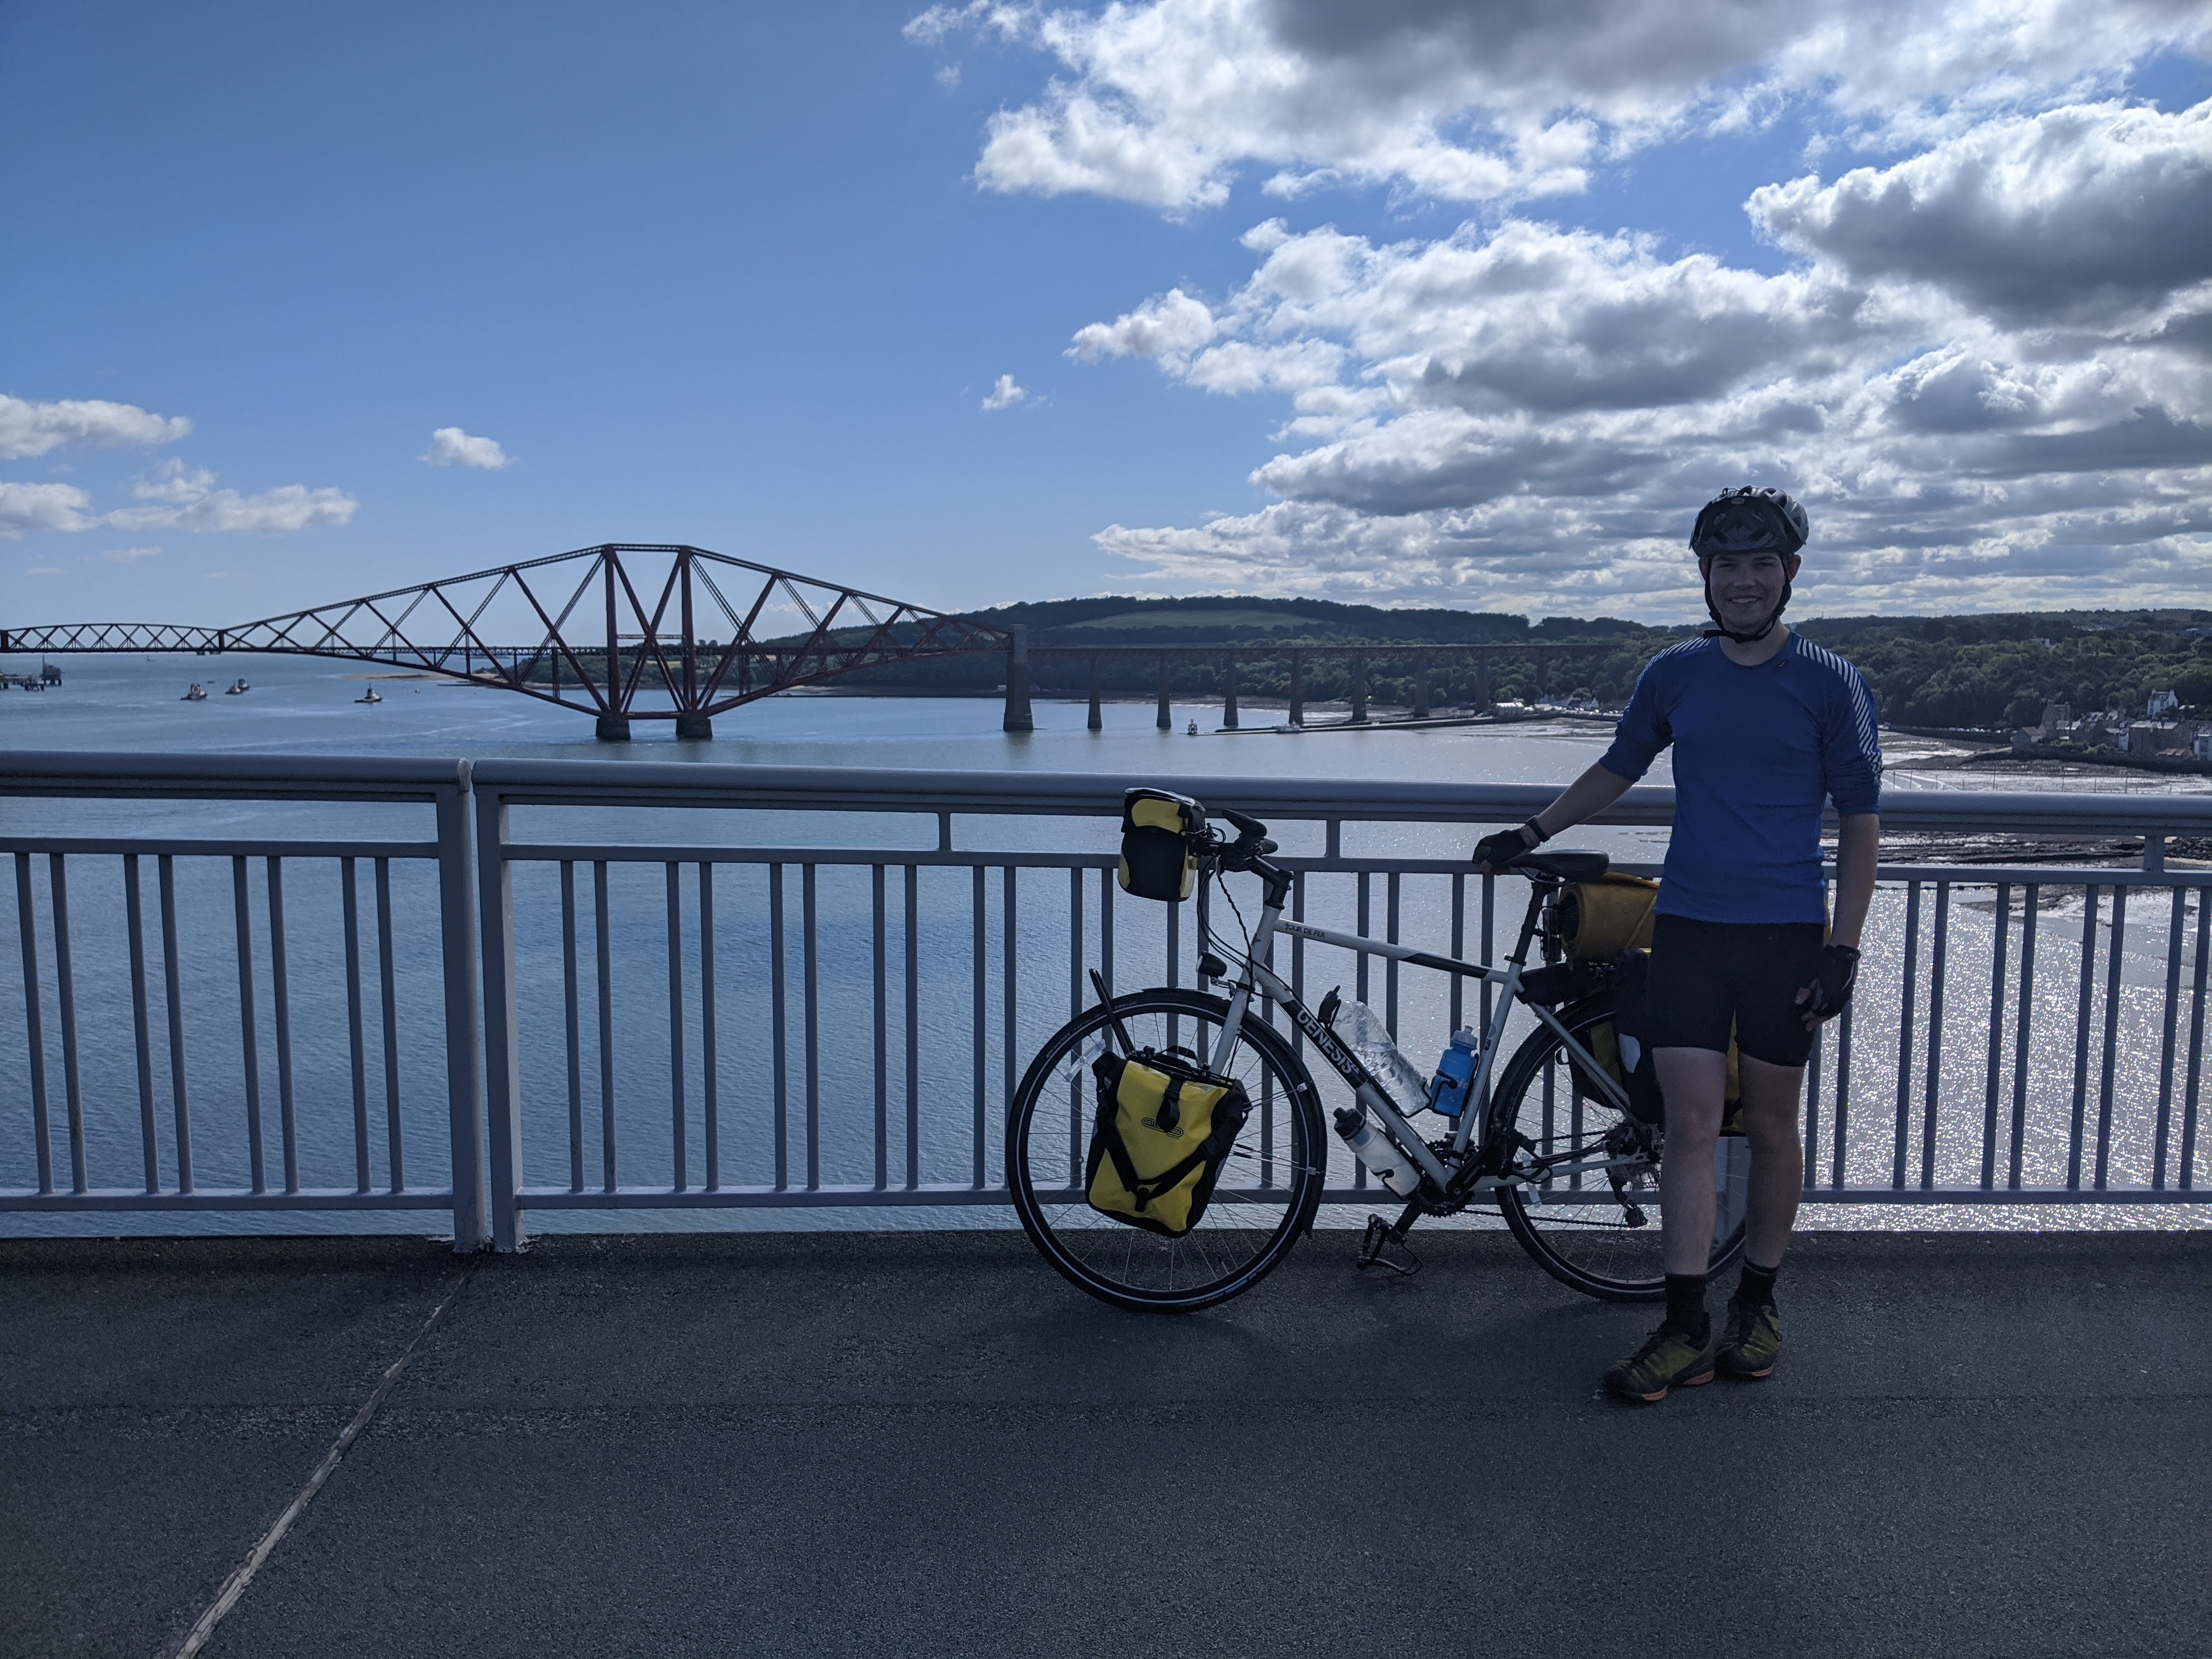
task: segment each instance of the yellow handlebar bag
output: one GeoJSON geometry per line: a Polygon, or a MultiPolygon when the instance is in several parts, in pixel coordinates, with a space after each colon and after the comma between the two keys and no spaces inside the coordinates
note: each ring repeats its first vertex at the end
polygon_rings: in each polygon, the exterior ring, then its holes
{"type": "Polygon", "coordinates": [[[1243,1089],[1235,1079],[1220,1079],[1149,1049],[1127,1059],[1109,1049],[1092,1064],[1097,1085],[1097,1115],[1086,1161],[1086,1194],[1091,1208],[1115,1220],[1166,1237],[1181,1237],[1197,1225],[1206,1210],[1220,1170],[1250,1109],[1243,1089]]]}
{"type": "Polygon", "coordinates": [[[1197,800],[1158,788],[1137,787],[1126,791],[1118,876],[1120,887],[1134,896],[1167,902],[1179,902],[1191,896],[1197,869],[1196,848],[1192,838],[1206,830],[1206,812],[1197,800]]]}
{"type": "Polygon", "coordinates": [[[1563,954],[1571,960],[1613,957],[1629,950],[1648,950],[1652,943],[1658,882],[1610,872],[1597,879],[1565,885],[1555,902],[1555,925],[1563,954]]]}

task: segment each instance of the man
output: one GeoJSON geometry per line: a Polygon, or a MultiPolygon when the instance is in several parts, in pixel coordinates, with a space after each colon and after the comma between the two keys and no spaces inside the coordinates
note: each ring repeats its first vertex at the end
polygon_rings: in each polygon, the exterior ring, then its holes
{"type": "Polygon", "coordinates": [[[1714,1376],[1765,1377],[1775,1369],[1781,1341],[1775,1287],[1803,1182],[1799,1111],[1804,1068],[1818,1025],[1843,1010],[1850,994],[1878,860],[1881,760],[1871,700],[1856,669],[1779,623],[1810,527],[1804,511],[1781,491],[1746,488],[1723,492],[1700,512],[1691,538],[1714,628],[1661,653],[1645,666],[1607,754],[1527,824],[1485,838],[1474,854],[1486,874],[1613,803],[1671,743],[1677,807],[1656,908],[1652,951],[1650,1042],[1667,1111],[1661,1190],[1668,1314],[1649,1340],[1603,1376],[1611,1394],[1648,1402],[1714,1376]],[[1716,1200],[1712,1175],[1732,1034],[1739,1051],[1743,1123],[1751,1156],[1743,1273],[1717,1332],[1705,1304],[1716,1200]],[[1832,799],[1840,819],[1834,917],[1826,915],[1819,839],[1823,804],[1832,799]]]}

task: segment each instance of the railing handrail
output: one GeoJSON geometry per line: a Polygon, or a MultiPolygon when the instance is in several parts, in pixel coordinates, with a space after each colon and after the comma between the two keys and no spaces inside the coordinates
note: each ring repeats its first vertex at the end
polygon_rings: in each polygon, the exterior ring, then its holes
{"type": "MultiPolygon", "coordinates": [[[[1522,818],[1554,799],[1560,786],[1198,775],[1151,769],[1124,774],[486,759],[473,765],[475,786],[495,790],[510,805],[604,805],[923,812],[977,811],[1053,815],[1118,812],[1123,791],[1141,785],[1176,788],[1204,799],[1287,819],[1408,822],[1500,822],[1522,818]]],[[[1882,802],[1885,827],[1904,830],[2038,830],[2053,833],[2212,833],[2212,795],[2086,792],[2041,793],[1892,789],[1882,802]]],[[[1592,821],[1605,824],[1657,825],[1672,822],[1675,793],[1668,787],[1638,786],[1592,821]]]]}
{"type": "MultiPolygon", "coordinates": [[[[0,750],[0,794],[157,797],[183,793],[234,799],[430,800],[440,789],[490,787],[511,805],[605,805],[922,812],[975,811],[1057,815],[1115,812],[1125,788],[1145,784],[1173,787],[1264,814],[1295,820],[1486,823],[1521,817],[1553,799],[1559,786],[1191,774],[1151,769],[1123,774],[488,758],[483,760],[299,755],[184,755],[52,750],[0,750]]],[[[2212,793],[1892,790],[1882,801],[1888,830],[2171,835],[2212,832],[2212,793]]],[[[1639,785],[1592,822],[1654,826],[1672,822],[1674,790],[1639,785]]]]}
{"type": "Polygon", "coordinates": [[[0,795],[149,799],[183,797],[246,799],[434,801],[441,792],[469,789],[473,763],[465,758],[49,750],[0,750],[0,795]]]}

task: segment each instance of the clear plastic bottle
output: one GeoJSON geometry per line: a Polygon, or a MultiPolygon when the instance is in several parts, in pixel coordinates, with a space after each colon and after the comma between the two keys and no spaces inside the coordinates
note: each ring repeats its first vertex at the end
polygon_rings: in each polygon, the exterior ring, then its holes
{"type": "Polygon", "coordinates": [[[1363,1001],[1345,1005],[1337,1016],[1333,1030],[1361,1061],[1401,1113],[1419,1110],[1429,1096],[1428,1078],[1397,1048],[1382,1018],[1363,1001]]]}
{"type": "Polygon", "coordinates": [[[1361,1109],[1340,1109],[1334,1113],[1334,1128],[1362,1164],[1368,1168],[1387,1190],[1400,1197],[1412,1198],[1419,1186],[1419,1171],[1361,1109]]]}

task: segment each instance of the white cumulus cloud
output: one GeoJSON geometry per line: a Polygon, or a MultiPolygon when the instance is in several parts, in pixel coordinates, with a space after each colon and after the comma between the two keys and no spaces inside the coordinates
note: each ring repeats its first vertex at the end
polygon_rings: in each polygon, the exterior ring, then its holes
{"type": "Polygon", "coordinates": [[[165,417],[131,404],[100,400],[70,399],[38,403],[0,393],[0,460],[33,458],[62,447],[152,447],[175,441],[190,434],[192,423],[184,417],[165,417]]]}
{"type": "Polygon", "coordinates": [[[1030,394],[1018,384],[1011,374],[1000,374],[991,391],[981,401],[981,410],[988,412],[1005,410],[1027,399],[1030,394]]]}
{"type": "Polygon", "coordinates": [[[1002,0],[932,7],[908,23],[908,38],[932,46],[963,31],[986,31],[1050,57],[1060,70],[1034,101],[990,118],[975,173],[980,185],[1001,191],[1090,192],[1182,212],[1219,204],[1248,167],[1273,169],[1267,188],[1288,198],[1329,184],[1382,184],[1443,200],[1517,199],[1583,190],[1595,167],[1667,136],[1763,120],[1780,103],[1796,100],[1870,137],[1929,138],[2002,110],[2033,108],[2114,90],[2130,67],[2162,49],[2212,39],[2212,15],[2197,0],[1121,0],[1096,12],[1002,0]]]}
{"type": "Polygon", "coordinates": [[[513,459],[499,442],[488,437],[471,434],[457,426],[437,428],[433,433],[429,448],[420,459],[430,465],[441,466],[459,465],[483,470],[500,470],[510,465],[513,459]]]}
{"type": "MultiPolygon", "coordinates": [[[[1992,120],[1892,167],[1855,168],[1826,186],[1814,176],[1758,189],[1748,204],[1755,224],[1786,247],[1832,258],[1859,276],[1911,277],[1948,287],[1968,302],[2018,322],[2059,322],[2156,306],[2212,272],[2212,100],[2177,114],[2112,103],[2061,107],[2036,116],[1992,120]]],[[[2212,303],[2212,295],[2198,294],[2199,310],[2212,303]]]]}
{"type": "Polygon", "coordinates": [[[173,459],[134,486],[133,494],[143,505],[112,511],[97,522],[118,529],[179,528],[195,532],[289,532],[319,526],[347,524],[358,508],[356,500],[339,489],[288,485],[249,496],[232,489],[216,489],[216,475],[204,469],[188,469],[173,459]]]}
{"type": "Polygon", "coordinates": [[[76,486],[61,483],[27,483],[0,480],[0,538],[16,538],[28,533],[58,531],[70,532],[93,528],[98,521],[87,514],[91,501],[88,492],[76,486]]]}
{"type": "Polygon", "coordinates": [[[1075,357],[1142,356],[1183,383],[1210,391],[1274,391],[1290,402],[1281,452],[1251,475],[1275,504],[1189,527],[1110,526],[1099,543],[1182,586],[1658,616],[1695,612],[1682,544],[1697,505],[1737,482],[1778,483],[1811,502],[1816,530],[1802,592],[1826,610],[2195,601],[2212,587],[2212,362],[2115,313],[2100,328],[2021,331],[1923,282],[1861,276],[1828,259],[1768,276],[1625,234],[1606,236],[1510,218],[1434,240],[1379,244],[1327,228],[1294,235],[1274,225],[1246,240],[1261,258],[1246,283],[1214,301],[1173,290],[1076,336],[1075,357]],[[1267,362],[1306,364],[1306,379],[1279,372],[1230,383],[1220,371],[1245,349],[1267,362]]]}

